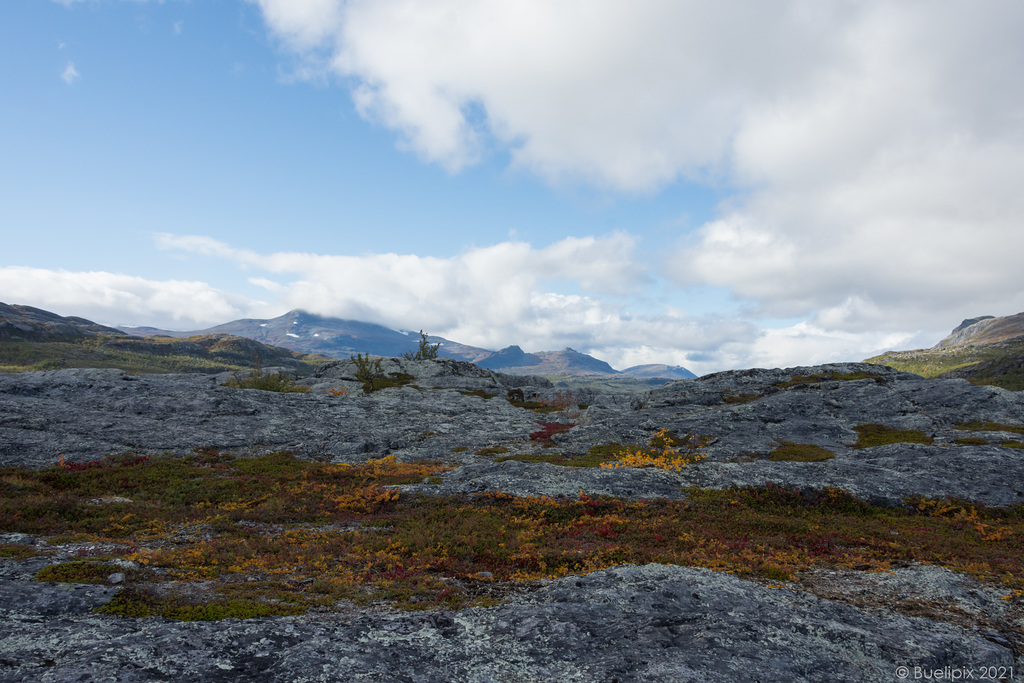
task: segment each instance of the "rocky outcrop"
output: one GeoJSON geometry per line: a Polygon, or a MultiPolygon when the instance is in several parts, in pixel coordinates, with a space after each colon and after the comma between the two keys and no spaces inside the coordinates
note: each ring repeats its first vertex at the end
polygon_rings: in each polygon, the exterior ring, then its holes
{"type": "MultiPolygon", "coordinates": [[[[441,474],[440,482],[405,487],[410,491],[469,494],[497,490],[518,495],[608,495],[625,498],[680,498],[686,486],[725,487],[773,483],[806,489],[835,486],[876,502],[899,505],[907,495],[956,496],[998,506],[1024,503],[1024,450],[1010,446],[1024,442],[1024,394],[958,380],[927,380],[879,366],[856,364],[729,372],[671,383],[642,395],[594,391],[578,392],[574,402],[586,404],[578,416],[529,412],[522,401],[556,399],[559,390],[540,378],[509,377],[455,360],[381,362],[383,374],[406,384],[364,394],[353,360],[326,365],[316,376],[298,380],[309,393],[274,393],[221,386],[227,375],[129,375],[116,370],[73,370],[0,375],[0,463],[41,467],[55,462],[96,460],[107,452],[182,453],[204,446],[250,454],[286,449],[311,459],[353,463],[392,454],[402,460],[442,460],[458,466],[441,474]],[[661,428],[707,438],[705,459],[680,471],[580,468],[494,458],[556,452],[570,459],[585,455],[593,445],[645,442],[661,428]],[[858,447],[859,428],[866,423],[919,432],[926,442],[858,447]],[[782,442],[813,444],[835,455],[815,463],[771,460],[782,442]],[[553,435],[554,448],[544,449],[529,436],[551,421],[573,422],[573,429],[553,435]]],[[[90,611],[113,597],[117,587],[25,583],[48,557],[0,560],[0,680],[487,681],[769,681],[896,680],[948,672],[1024,665],[1024,615],[1019,601],[1001,601],[1004,592],[942,568],[913,566],[878,575],[818,568],[782,589],[700,569],[658,565],[617,567],[548,583],[491,608],[405,613],[343,605],[329,612],[243,621],[181,623],[162,619],[121,619],[90,611]]],[[[42,543],[26,535],[6,534],[2,544],[42,543]]]]}
{"type": "Polygon", "coordinates": [[[404,461],[429,459],[464,465],[443,475],[439,493],[502,490],[509,493],[577,496],[580,491],[641,498],[677,495],[684,486],[726,487],[775,483],[800,489],[838,487],[874,502],[899,505],[907,495],[955,496],[994,505],[1024,503],[1024,460],[1019,449],[1002,445],[1024,440],[1015,432],[965,432],[955,427],[969,421],[1024,426],[1024,395],[963,380],[929,380],[877,366],[846,364],[773,370],[735,371],[671,383],[640,396],[592,391],[580,392],[576,399],[587,406],[572,430],[553,436],[556,450],[570,457],[585,455],[593,445],[645,443],[658,428],[710,438],[705,460],[676,473],[594,471],[536,463],[498,462],[475,451],[501,447],[508,456],[537,452],[539,444],[529,438],[543,422],[565,419],[533,413],[506,400],[510,389],[534,398],[553,399],[557,392],[545,379],[502,375],[455,360],[419,361],[391,359],[381,364],[385,375],[405,373],[410,384],[364,394],[352,360],[328,364],[313,378],[299,381],[311,387],[309,394],[284,394],[220,386],[226,375],[128,375],[116,370],[73,370],[0,375],[0,463],[45,466],[63,457],[69,461],[97,460],[105,453],[187,452],[202,446],[253,453],[287,449],[310,459],[353,462],[391,454],[404,461]],[[856,427],[867,423],[919,431],[933,441],[858,448],[856,427]],[[821,446],[836,456],[820,462],[775,462],[768,458],[783,441],[821,446]],[[986,440],[985,445],[959,443],[965,435],[986,440]]]}

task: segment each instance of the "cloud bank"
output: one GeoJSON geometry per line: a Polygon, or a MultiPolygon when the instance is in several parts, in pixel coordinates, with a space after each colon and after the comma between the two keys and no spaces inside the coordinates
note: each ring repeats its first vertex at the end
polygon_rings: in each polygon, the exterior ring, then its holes
{"type": "Polygon", "coordinates": [[[1024,284],[1018,258],[1024,251],[1024,195],[1017,186],[1024,175],[1024,82],[1017,72],[1024,59],[1024,4],[1010,0],[974,4],[943,0],[926,3],[896,0],[824,3],[790,0],[750,2],[577,1],[355,0],[254,0],[283,49],[299,59],[301,73],[340,78],[364,118],[396,131],[401,147],[455,172],[498,150],[509,153],[512,166],[555,184],[586,183],[625,193],[655,192],[676,181],[707,183],[734,189],[715,220],[680,238],[664,272],[681,286],[709,285],[729,288],[758,317],[801,317],[827,334],[894,334],[955,324],[958,319],[983,313],[1008,314],[1024,309],[1024,284]]]}
{"type": "Polygon", "coordinates": [[[26,303],[67,315],[78,315],[109,324],[149,325],[174,329],[198,329],[244,317],[274,317],[296,307],[323,315],[374,322],[396,328],[424,329],[459,342],[495,349],[514,343],[533,351],[571,347],[594,354],[620,369],[643,363],[679,364],[701,373],[737,367],[790,365],[833,360],[860,360],[864,349],[894,340],[871,333],[833,333],[804,323],[786,329],[765,331],[740,316],[711,315],[696,317],[670,307],[643,315],[632,313],[635,295],[649,280],[648,267],[634,253],[634,238],[620,233],[597,238],[567,238],[541,249],[519,241],[468,250],[448,258],[393,254],[356,256],[286,252],[261,254],[202,236],[159,234],[157,246],[180,257],[211,257],[226,260],[267,296],[256,299],[239,296],[196,281],[158,280],[101,272],[72,272],[20,267],[0,268],[0,286],[7,303],[26,303]],[[552,283],[602,292],[598,294],[568,294],[551,290],[552,283]]]}

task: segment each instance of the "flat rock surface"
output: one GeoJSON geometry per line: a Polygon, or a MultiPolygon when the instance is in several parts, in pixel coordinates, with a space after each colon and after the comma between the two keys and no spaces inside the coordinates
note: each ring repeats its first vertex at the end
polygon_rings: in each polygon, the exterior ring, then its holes
{"type": "MultiPolygon", "coordinates": [[[[458,681],[771,681],[900,680],[898,667],[934,671],[1014,666],[1010,648],[960,627],[936,621],[875,612],[788,589],[767,587],[708,570],[649,565],[619,567],[555,581],[534,593],[491,608],[347,617],[311,615],[263,620],[183,623],[160,619],[109,619],[97,615],[40,613],[24,602],[0,603],[5,632],[0,635],[0,680],[66,681],[93,680],[142,681],[327,681],[350,680],[439,682],[458,681]]],[[[40,591],[65,590],[42,584],[40,591]]]]}

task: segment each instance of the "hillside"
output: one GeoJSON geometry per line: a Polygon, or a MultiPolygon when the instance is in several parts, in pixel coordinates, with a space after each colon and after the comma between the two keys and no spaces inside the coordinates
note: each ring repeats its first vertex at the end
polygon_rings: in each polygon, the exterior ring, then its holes
{"type": "Polygon", "coordinates": [[[224,334],[194,335],[183,338],[131,336],[117,329],[100,325],[82,318],[66,317],[32,307],[0,304],[0,371],[11,372],[50,370],[65,368],[117,368],[133,373],[195,372],[210,373],[248,369],[256,365],[286,367],[300,374],[309,374],[325,359],[268,345],[243,337],[224,334]]]}
{"type": "MultiPolygon", "coordinates": [[[[272,319],[240,319],[198,331],[176,332],[143,328],[121,327],[121,331],[140,336],[164,335],[177,337],[196,335],[227,334],[248,338],[262,343],[303,353],[315,353],[339,359],[362,353],[378,356],[393,357],[416,352],[420,338],[418,333],[393,329],[377,324],[317,315],[301,310],[294,310],[272,319]]],[[[439,344],[439,356],[474,362],[491,355],[491,351],[458,343],[432,335],[429,342],[439,344]]]]}
{"type": "Polygon", "coordinates": [[[866,362],[881,364],[900,370],[914,373],[929,378],[963,378],[978,384],[989,384],[1016,391],[1024,390],[1024,312],[1012,316],[998,317],[986,316],[965,320],[933,348],[907,351],[891,351],[866,360],[866,362]]]}

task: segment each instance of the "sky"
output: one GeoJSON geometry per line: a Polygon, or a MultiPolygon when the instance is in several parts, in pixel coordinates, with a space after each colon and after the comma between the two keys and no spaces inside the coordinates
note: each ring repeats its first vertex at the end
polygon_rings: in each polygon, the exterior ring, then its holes
{"type": "Polygon", "coordinates": [[[572,347],[622,368],[643,363],[682,365],[699,374],[729,369],[858,361],[885,350],[930,347],[966,318],[1024,312],[1024,4],[1016,0],[756,0],[160,0],[4,0],[0,8],[0,300],[113,324],[194,330],[245,317],[270,318],[294,309],[416,330],[495,350],[515,343],[530,352],[572,347]]]}

